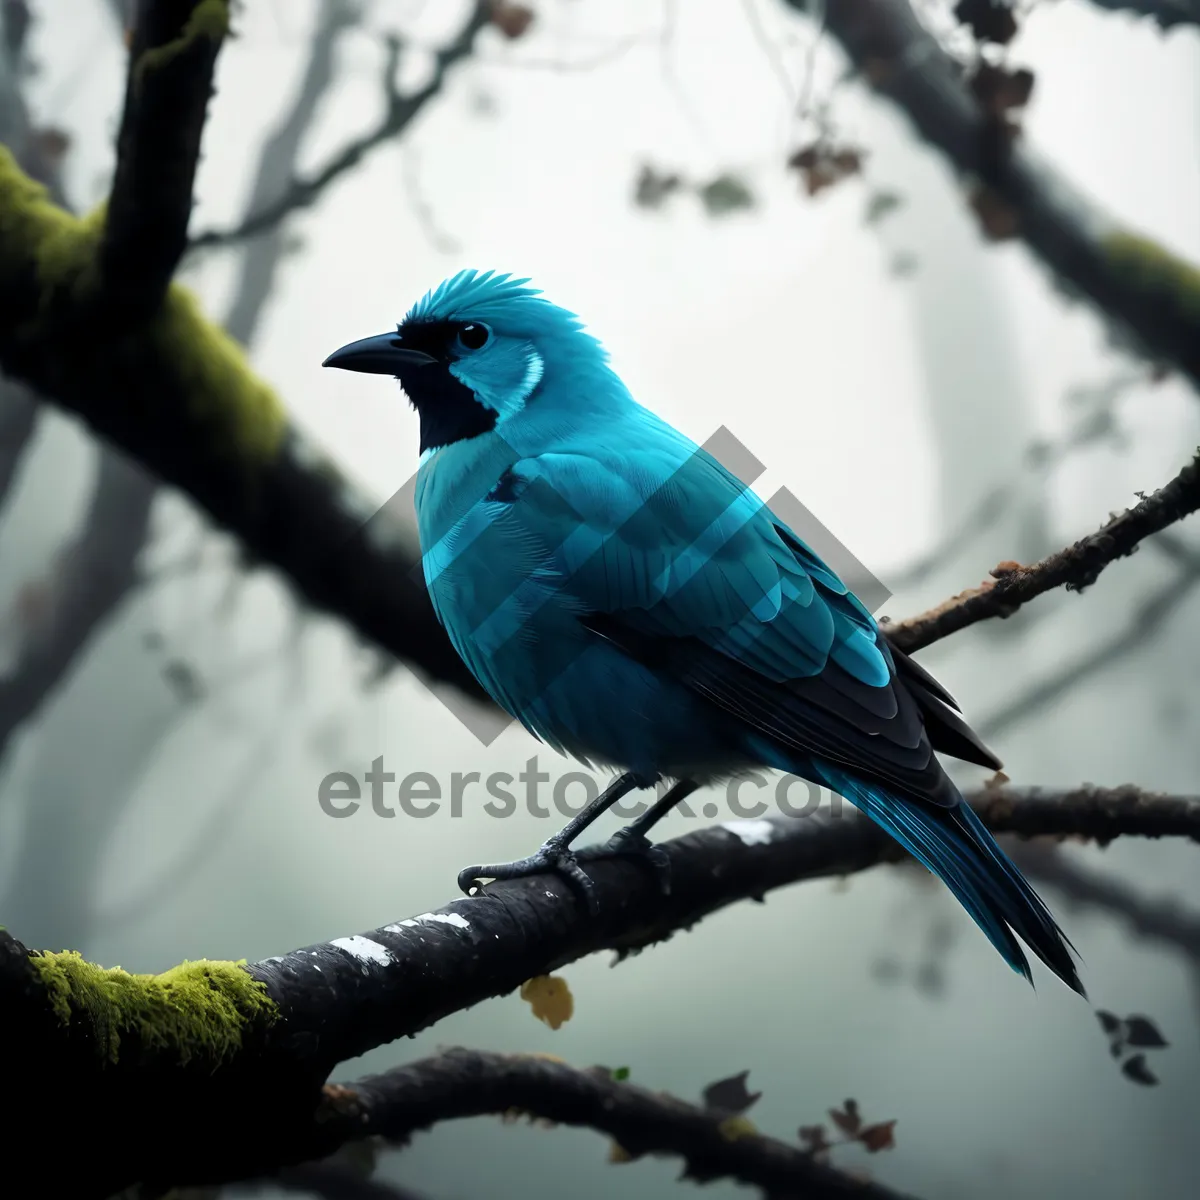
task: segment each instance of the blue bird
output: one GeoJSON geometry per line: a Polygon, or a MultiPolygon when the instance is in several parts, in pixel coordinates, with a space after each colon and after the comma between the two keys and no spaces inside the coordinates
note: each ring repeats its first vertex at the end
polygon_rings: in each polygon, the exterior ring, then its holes
{"type": "Polygon", "coordinates": [[[1084,993],[1068,943],[1050,913],[946,775],[934,751],[994,769],[1001,763],[969,728],[949,692],[882,636],[870,613],[821,559],[748,488],[698,445],[635,401],[579,319],[509,275],[463,271],[425,294],[394,331],[354,342],[329,355],[324,366],[395,376],[420,417],[420,458],[416,502],[426,584],[436,613],[458,653],[489,695],[542,742],[587,764],[619,769],[619,778],[528,859],[463,870],[459,886],[555,870],[568,876],[594,911],[594,890],[579,862],[600,854],[641,855],[669,889],[667,855],[645,835],[670,808],[698,787],[764,767],[791,773],[842,794],[947,885],[1013,970],[1032,978],[1022,941],[1067,985],[1084,993]],[[671,790],[602,848],[572,853],[571,842],[613,803],[664,779],[671,790]]]}

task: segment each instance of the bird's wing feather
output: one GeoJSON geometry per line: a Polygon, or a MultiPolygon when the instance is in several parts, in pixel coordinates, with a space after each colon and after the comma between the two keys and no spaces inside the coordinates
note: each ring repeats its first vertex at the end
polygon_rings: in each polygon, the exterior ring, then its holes
{"type": "Polygon", "coordinates": [[[819,757],[842,765],[914,799],[950,804],[956,796],[936,761],[923,717],[926,712],[957,733],[962,749],[994,761],[958,716],[952,700],[924,671],[889,648],[871,615],[826,564],[728,471],[702,450],[649,440],[631,452],[547,453],[523,460],[513,468],[521,484],[514,493],[512,514],[541,537],[560,577],[559,586],[580,602],[586,624],[636,658],[668,672],[754,731],[802,758],[819,757]]]}

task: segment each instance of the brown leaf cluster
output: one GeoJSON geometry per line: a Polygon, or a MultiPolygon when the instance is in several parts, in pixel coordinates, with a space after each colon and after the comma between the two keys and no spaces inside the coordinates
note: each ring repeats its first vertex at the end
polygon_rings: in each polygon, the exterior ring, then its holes
{"type": "Polygon", "coordinates": [[[861,150],[851,147],[839,147],[826,140],[818,140],[796,151],[788,160],[788,165],[800,173],[807,194],[811,197],[851,176],[861,173],[864,156],[861,150]]]}

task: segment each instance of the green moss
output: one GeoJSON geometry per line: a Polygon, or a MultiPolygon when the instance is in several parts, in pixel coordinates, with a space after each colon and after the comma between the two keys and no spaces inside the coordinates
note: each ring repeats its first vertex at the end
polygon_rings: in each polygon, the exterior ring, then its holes
{"type": "Polygon", "coordinates": [[[132,975],[119,968],[106,969],[89,963],[74,951],[34,955],[29,960],[48,992],[53,1011],[64,1024],[84,1022],[93,1028],[99,1054],[114,1064],[119,1061],[122,1034],[135,1030],[142,1049],[152,1052],[167,1052],[181,1064],[198,1060],[216,1067],[237,1052],[249,1027],[269,1024],[277,1018],[277,1008],[262,984],[237,963],[224,961],[185,962],[159,975],[132,975]]]}
{"type": "Polygon", "coordinates": [[[200,38],[208,39],[218,46],[229,33],[229,0],[199,0],[179,37],[161,46],[145,51],[137,62],[134,74],[135,80],[140,83],[145,74],[165,67],[196,40],[200,38]]]}
{"type": "Polygon", "coordinates": [[[172,373],[179,381],[190,420],[213,431],[219,445],[228,445],[232,458],[267,463],[276,456],[287,425],[286,413],[276,393],[254,373],[240,344],[222,328],[206,319],[194,295],[178,283],[171,285],[161,309],[151,323],[149,332],[159,353],[171,364],[172,373]]]}
{"type": "Polygon", "coordinates": [[[43,300],[52,275],[57,283],[70,274],[85,274],[94,258],[94,248],[100,225],[93,219],[81,220],[55,205],[44,187],[26,176],[7,147],[0,147],[0,268],[7,277],[20,277],[32,263],[36,265],[38,281],[43,285],[43,300]]]}
{"type": "MultiPolygon", "coordinates": [[[[173,283],[162,306],[146,329],[154,350],[179,384],[176,395],[163,401],[182,403],[190,423],[231,459],[254,465],[273,460],[287,426],[286,412],[274,391],[254,373],[240,344],[205,317],[194,297],[180,285],[173,283]]],[[[98,282],[96,253],[106,217],[103,206],[81,219],[55,206],[42,186],[27,178],[6,148],[0,146],[0,277],[19,278],[33,268],[40,292],[38,310],[13,331],[18,336],[38,337],[36,322],[53,296],[84,304],[98,282]]]]}
{"type": "Polygon", "coordinates": [[[1104,239],[1104,248],[1113,267],[1132,284],[1170,297],[1173,304],[1189,320],[1200,322],[1200,268],[1168,251],[1151,239],[1124,232],[1117,232],[1104,239]]]}

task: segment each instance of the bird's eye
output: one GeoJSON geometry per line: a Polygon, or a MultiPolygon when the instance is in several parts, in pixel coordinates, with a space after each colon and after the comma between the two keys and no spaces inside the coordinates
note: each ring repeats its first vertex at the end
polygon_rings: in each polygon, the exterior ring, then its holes
{"type": "Polygon", "coordinates": [[[486,325],[479,323],[468,323],[459,330],[457,337],[457,342],[462,349],[473,352],[483,348],[491,339],[491,331],[486,325]]]}

